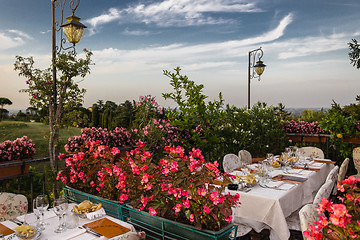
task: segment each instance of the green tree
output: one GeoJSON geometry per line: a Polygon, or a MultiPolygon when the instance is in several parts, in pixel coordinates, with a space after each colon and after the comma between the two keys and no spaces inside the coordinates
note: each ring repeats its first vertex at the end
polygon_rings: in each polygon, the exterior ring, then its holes
{"type": "Polygon", "coordinates": [[[312,122],[319,121],[323,118],[325,114],[323,109],[316,111],[312,109],[310,109],[302,111],[300,118],[300,120],[302,120],[308,122],[312,122]]]}
{"type": "Polygon", "coordinates": [[[4,109],[4,105],[11,105],[12,103],[12,101],[7,98],[0,97],[0,122],[1,122],[3,114],[7,111],[7,110],[5,109],[4,109]],[[6,110],[5,112],[4,110],[5,110],[6,110]]]}
{"type": "Polygon", "coordinates": [[[93,104],[92,109],[92,115],[91,122],[93,127],[98,127],[99,125],[99,108],[97,104],[93,104]]]}
{"type": "Polygon", "coordinates": [[[285,111],[285,106],[281,103],[279,103],[276,109],[276,115],[280,117],[282,121],[286,121],[291,119],[291,113],[286,110],[285,111]]]}
{"type": "Polygon", "coordinates": [[[67,105],[81,103],[86,89],[80,89],[78,84],[75,80],[76,77],[81,77],[83,78],[90,73],[90,68],[92,52],[88,51],[84,49],[85,55],[85,59],[78,58],[74,52],[60,53],[49,68],[42,70],[35,68],[33,57],[29,57],[25,58],[20,56],[16,56],[16,61],[14,65],[14,70],[19,71],[19,76],[23,76],[27,78],[28,87],[19,91],[29,93],[31,106],[40,109],[45,107],[49,109],[49,126],[50,130],[49,145],[49,154],[51,167],[54,168],[57,166],[57,145],[59,138],[59,130],[64,111],[67,105]],[[57,101],[54,102],[52,70],[55,66],[57,70],[57,101]]]}
{"type": "Polygon", "coordinates": [[[358,43],[356,39],[352,39],[352,42],[348,43],[350,51],[348,55],[349,55],[350,61],[351,64],[358,69],[360,69],[360,44],[358,43]]]}

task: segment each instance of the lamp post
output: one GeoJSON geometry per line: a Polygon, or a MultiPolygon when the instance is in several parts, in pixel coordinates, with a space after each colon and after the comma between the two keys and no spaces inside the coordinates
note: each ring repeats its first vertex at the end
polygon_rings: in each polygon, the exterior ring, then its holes
{"type": "Polygon", "coordinates": [[[55,61],[56,59],[56,55],[63,50],[67,50],[72,48],[75,54],[75,44],[79,42],[83,34],[84,30],[87,27],[81,23],[79,17],[75,16],[75,12],[81,0],[77,0],[76,3],[72,0],[70,0],[69,5],[70,10],[72,11],[72,15],[66,18],[67,22],[64,23],[64,9],[66,4],[66,0],[51,0],[52,4],[52,59],[53,67],[52,71],[53,85],[53,97],[52,101],[54,114],[56,112],[57,104],[56,69],[55,61]],[[56,29],[59,27],[59,23],[56,19],[55,14],[55,8],[60,7],[61,11],[60,24],[60,28],[56,29]],[[56,44],[56,32],[60,31],[60,44],[58,47],[56,44]],[[63,36],[63,32],[69,42],[74,45],[65,48],[64,45],[67,42],[63,36]]]}
{"type": "Polygon", "coordinates": [[[264,71],[266,66],[261,60],[261,59],[263,55],[263,51],[261,47],[260,48],[250,51],[249,50],[248,57],[248,109],[250,109],[250,83],[251,79],[256,78],[260,81],[260,77],[264,71]],[[255,62],[256,56],[258,57],[258,60],[255,65],[255,62]]]}

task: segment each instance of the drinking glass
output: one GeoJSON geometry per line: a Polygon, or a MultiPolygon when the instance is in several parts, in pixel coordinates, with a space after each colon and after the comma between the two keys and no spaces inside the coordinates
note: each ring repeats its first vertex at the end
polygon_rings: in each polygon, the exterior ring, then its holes
{"type": "Polygon", "coordinates": [[[64,222],[64,214],[65,214],[68,207],[68,204],[66,198],[62,197],[58,197],[60,198],[54,200],[54,206],[53,210],[55,213],[59,218],[59,225],[57,229],[55,229],[56,234],[57,233],[60,233],[66,230],[66,226],[64,222]]]}
{"type": "Polygon", "coordinates": [[[46,223],[44,221],[44,214],[47,209],[49,206],[48,196],[43,194],[36,197],[35,202],[36,200],[36,208],[39,212],[41,214],[40,223],[39,222],[40,229],[44,230],[45,228],[46,223]]]}
{"type": "Polygon", "coordinates": [[[36,197],[33,201],[33,211],[36,217],[36,219],[35,226],[40,230],[44,230],[44,226],[43,226],[40,224],[41,212],[37,209],[36,204],[36,197]]]}

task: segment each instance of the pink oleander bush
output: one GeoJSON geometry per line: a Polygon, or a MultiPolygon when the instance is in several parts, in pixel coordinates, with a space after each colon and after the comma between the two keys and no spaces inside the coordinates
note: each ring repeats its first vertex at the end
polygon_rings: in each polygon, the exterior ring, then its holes
{"type": "MultiPolygon", "coordinates": [[[[239,204],[239,195],[222,194],[224,186],[217,188],[211,185],[212,181],[220,175],[217,162],[212,163],[206,162],[199,149],[193,149],[187,155],[182,147],[165,147],[163,157],[158,160],[159,164],[155,164],[152,152],[148,151],[144,143],[139,141],[136,148],[128,153],[126,157],[120,159],[120,152],[116,147],[111,148],[95,142],[87,142],[78,153],[65,159],[67,170],[58,172],[57,179],[75,188],[123,203],[128,202],[132,207],[146,211],[153,215],[159,216],[183,223],[193,225],[200,229],[219,230],[232,221],[231,204],[239,204]]],[[[225,175],[224,182],[230,182],[229,176],[225,175]]],[[[64,154],[59,157],[64,159],[64,154]]]]}
{"type": "Polygon", "coordinates": [[[320,220],[309,226],[308,230],[304,231],[304,236],[308,239],[341,239],[345,240],[350,239],[360,239],[360,178],[356,179],[352,176],[343,181],[342,184],[338,183],[337,187],[340,193],[339,199],[340,203],[333,203],[324,197],[319,205],[318,210],[320,220]]]}
{"type": "Polygon", "coordinates": [[[36,150],[35,149],[35,145],[36,144],[32,143],[32,140],[27,138],[27,136],[23,136],[23,137],[17,139],[13,141],[8,140],[4,142],[0,143],[0,162],[16,160],[32,159],[35,154],[36,150]]]}
{"type": "Polygon", "coordinates": [[[291,133],[310,134],[329,134],[329,131],[327,131],[323,129],[320,127],[320,123],[316,121],[311,123],[304,121],[296,121],[292,120],[288,122],[284,124],[283,123],[283,128],[286,133],[291,133]]]}

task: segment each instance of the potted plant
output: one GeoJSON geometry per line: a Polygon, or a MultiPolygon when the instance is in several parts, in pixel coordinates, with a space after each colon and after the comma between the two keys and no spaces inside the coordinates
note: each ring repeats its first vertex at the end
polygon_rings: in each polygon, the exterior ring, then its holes
{"type": "MultiPolygon", "coordinates": [[[[118,201],[122,204],[129,200],[129,205],[123,207],[123,211],[127,213],[129,218],[142,224],[155,226],[160,223],[162,234],[173,234],[172,230],[181,228],[181,232],[176,234],[184,234],[185,228],[193,232],[189,234],[194,234],[200,230],[210,230],[217,234],[223,234],[223,228],[227,229],[223,237],[227,238],[232,228],[232,223],[231,204],[238,204],[239,195],[223,195],[224,186],[217,188],[212,185],[212,180],[220,176],[217,162],[212,163],[206,162],[199,149],[194,149],[187,155],[182,147],[165,147],[163,156],[156,165],[153,160],[153,154],[147,150],[144,144],[138,141],[136,149],[130,151],[125,158],[120,158],[120,153],[117,148],[110,148],[94,142],[88,143],[84,146],[86,150],[65,159],[68,170],[58,172],[58,179],[74,187],[79,187],[86,191],[97,192],[103,197],[118,201]],[[182,224],[190,225],[194,228],[182,226],[182,224]]],[[[230,182],[229,176],[225,175],[224,182],[230,182]]]]}
{"type": "Polygon", "coordinates": [[[1,178],[5,178],[7,177],[19,175],[27,173],[29,169],[29,165],[25,163],[24,159],[25,160],[32,159],[36,151],[35,148],[35,144],[32,143],[32,140],[27,138],[27,135],[17,139],[13,141],[9,140],[0,143],[0,174],[1,178]],[[6,163],[2,165],[1,163],[6,163]]]}
{"type": "Polygon", "coordinates": [[[320,220],[314,223],[314,225],[309,225],[309,229],[304,232],[304,236],[308,239],[331,239],[336,240],[359,239],[360,235],[360,207],[359,203],[360,195],[360,178],[356,179],[352,176],[351,176],[342,182],[342,184],[338,183],[337,187],[340,192],[340,196],[338,198],[340,202],[336,204],[323,197],[321,204],[319,203],[318,211],[320,220]]]}

